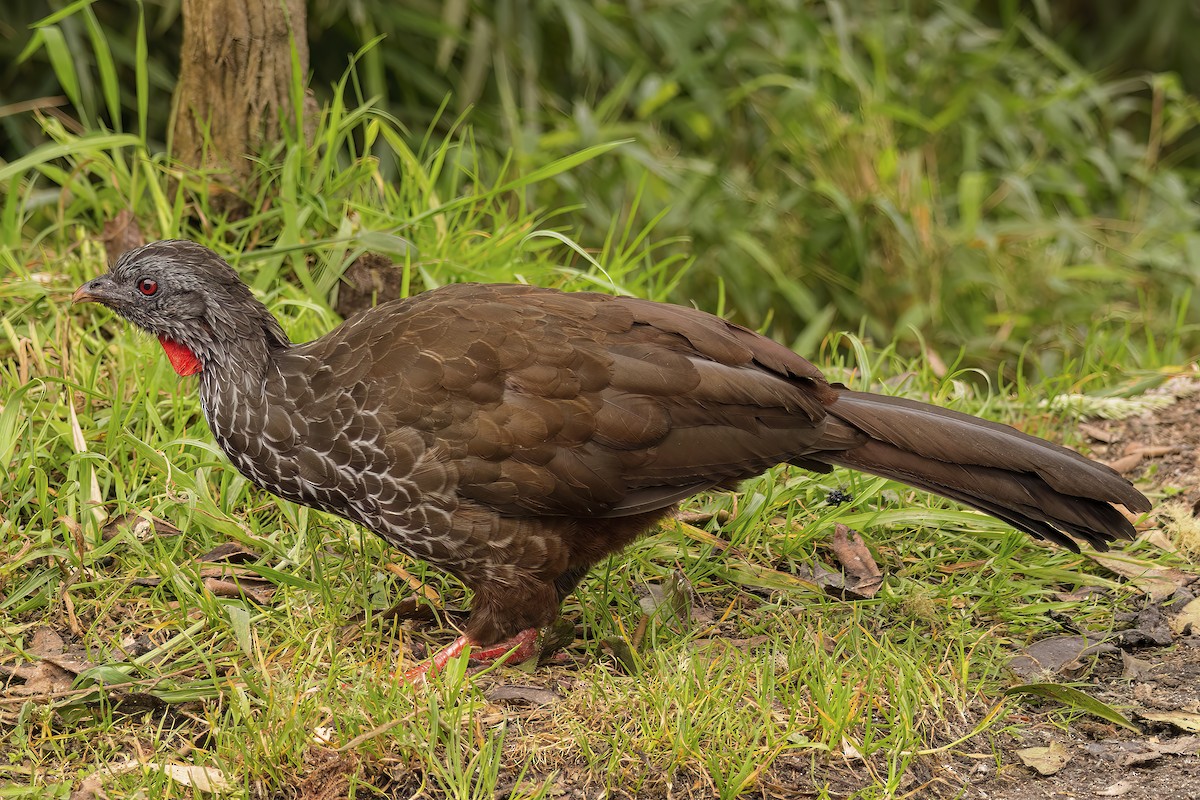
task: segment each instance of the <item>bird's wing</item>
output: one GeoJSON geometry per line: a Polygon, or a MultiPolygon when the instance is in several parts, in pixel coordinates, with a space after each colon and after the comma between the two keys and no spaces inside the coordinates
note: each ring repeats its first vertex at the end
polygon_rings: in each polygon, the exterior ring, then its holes
{"type": "Polygon", "coordinates": [[[784,347],[733,324],[692,309],[588,293],[568,294],[526,286],[458,285],[379,307],[319,340],[325,361],[372,386],[384,399],[386,414],[396,430],[417,429],[456,473],[458,494],[508,514],[621,516],[667,507],[699,490],[743,478],[796,455],[821,436],[831,391],[815,367],[784,347]]]}

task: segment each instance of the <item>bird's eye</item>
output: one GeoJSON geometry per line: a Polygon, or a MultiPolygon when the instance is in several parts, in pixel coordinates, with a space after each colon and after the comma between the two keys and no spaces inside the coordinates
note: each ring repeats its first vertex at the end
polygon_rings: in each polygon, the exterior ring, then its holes
{"type": "Polygon", "coordinates": [[[152,296],[158,291],[158,285],[155,280],[148,278],[143,278],[138,283],[137,288],[144,296],[152,296]]]}

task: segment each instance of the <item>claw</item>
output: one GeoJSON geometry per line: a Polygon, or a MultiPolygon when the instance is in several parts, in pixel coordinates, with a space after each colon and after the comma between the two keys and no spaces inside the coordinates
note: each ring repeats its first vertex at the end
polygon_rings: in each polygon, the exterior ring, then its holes
{"type": "Polygon", "coordinates": [[[521,662],[538,655],[541,649],[539,629],[527,629],[508,640],[483,648],[475,648],[465,636],[461,636],[449,645],[436,653],[432,658],[406,671],[403,678],[406,682],[420,684],[426,681],[429,674],[436,674],[453,658],[459,655],[470,645],[470,657],[474,660],[490,663],[521,662]]]}

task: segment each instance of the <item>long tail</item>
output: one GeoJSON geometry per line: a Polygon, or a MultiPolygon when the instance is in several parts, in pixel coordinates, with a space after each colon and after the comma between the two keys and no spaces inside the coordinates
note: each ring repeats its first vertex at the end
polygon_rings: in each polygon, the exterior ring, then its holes
{"type": "MultiPolygon", "coordinates": [[[[1042,539],[1050,540],[1078,552],[1075,538],[1103,551],[1113,539],[1132,539],[1136,533],[1131,523],[1111,504],[1121,504],[1133,512],[1149,511],[1152,503],[1116,471],[1060,446],[1020,432],[1008,426],[907,399],[844,390],[828,410],[833,418],[866,435],[866,442],[848,449],[834,449],[805,455],[811,459],[887,477],[969,505],[1042,539]]],[[[845,442],[851,431],[831,430],[831,438],[845,442]]]]}

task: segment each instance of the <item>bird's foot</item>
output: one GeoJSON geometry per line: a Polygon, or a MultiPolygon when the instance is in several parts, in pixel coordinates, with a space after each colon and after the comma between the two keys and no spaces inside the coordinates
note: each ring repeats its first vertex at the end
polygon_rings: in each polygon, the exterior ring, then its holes
{"type": "Polygon", "coordinates": [[[404,681],[411,683],[424,683],[429,673],[438,673],[452,659],[458,656],[470,645],[470,659],[487,663],[520,662],[539,655],[541,651],[540,630],[533,628],[522,631],[510,639],[484,648],[476,648],[465,636],[461,636],[426,661],[404,673],[404,681]]]}

